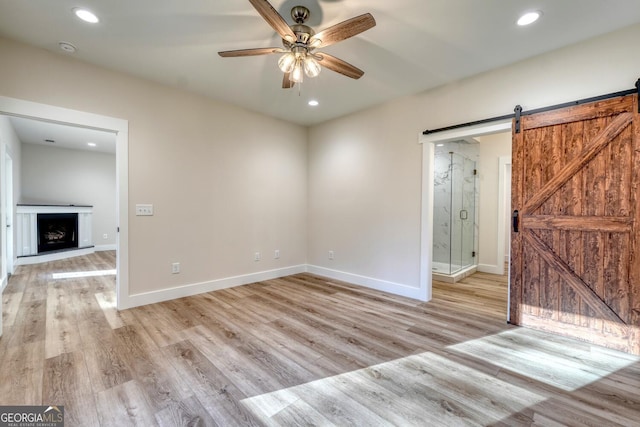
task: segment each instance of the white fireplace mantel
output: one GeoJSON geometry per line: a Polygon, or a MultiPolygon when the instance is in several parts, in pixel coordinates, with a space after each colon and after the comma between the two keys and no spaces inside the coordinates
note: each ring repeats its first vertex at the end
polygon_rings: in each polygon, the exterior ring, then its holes
{"type": "MultiPolygon", "coordinates": [[[[78,213],[78,249],[80,250],[93,247],[92,232],[92,215],[93,207],[84,205],[52,205],[18,204],[16,208],[16,239],[17,237],[16,254],[17,257],[34,257],[38,256],[38,251],[37,214],[64,213],[78,213]]],[[[18,260],[20,264],[45,261],[34,258],[28,262],[18,260]]],[[[48,255],[40,255],[43,257],[48,255]]]]}

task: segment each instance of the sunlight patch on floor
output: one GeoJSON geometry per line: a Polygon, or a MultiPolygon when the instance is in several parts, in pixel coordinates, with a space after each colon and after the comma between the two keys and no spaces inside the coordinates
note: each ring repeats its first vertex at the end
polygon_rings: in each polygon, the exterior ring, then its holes
{"type": "Polygon", "coordinates": [[[448,350],[453,350],[482,360],[497,366],[567,391],[573,391],[603,378],[640,360],[639,357],[590,345],[559,336],[551,335],[525,328],[519,328],[501,332],[497,334],[449,346],[448,350]]]}
{"type": "Polygon", "coordinates": [[[291,423],[334,424],[378,425],[389,423],[393,425],[423,425],[476,424],[487,425],[506,418],[546,399],[546,397],[516,386],[437,354],[426,352],[327,378],[245,399],[241,401],[252,413],[268,425],[279,425],[291,423]]]}
{"type": "Polygon", "coordinates": [[[62,279],[87,277],[100,276],[116,275],[116,269],[112,269],[108,270],[104,270],[84,271],[75,272],[53,273],[51,277],[55,280],[62,279]]]}

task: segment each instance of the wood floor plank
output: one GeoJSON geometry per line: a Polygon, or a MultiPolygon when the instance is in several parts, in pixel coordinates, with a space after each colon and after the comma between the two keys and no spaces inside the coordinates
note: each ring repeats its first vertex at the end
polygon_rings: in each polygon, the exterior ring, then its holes
{"type": "Polygon", "coordinates": [[[108,322],[112,329],[117,329],[126,325],[125,322],[118,311],[116,307],[116,293],[113,291],[97,292],[94,295],[108,322]]]}
{"type": "Polygon", "coordinates": [[[234,387],[230,379],[212,363],[188,340],[164,347],[162,350],[163,353],[181,376],[185,378],[191,386],[191,390],[198,396],[206,396],[217,393],[229,393],[231,392],[241,398],[246,397],[236,390],[230,391],[234,387]]]}
{"type": "Polygon", "coordinates": [[[55,284],[48,287],[48,295],[46,305],[46,336],[45,341],[46,345],[45,358],[54,357],[64,353],[74,352],[80,348],[81,342],[77,324],[76,314],[71,303],[70,291],[59,284],[55,284]]]}
{"type": "Polygon", "coordinates": [[[3,319],[2,323],[5,328],[13,326],[23,297],[23,292],[7,292],[6,288],[2,296],[2,300],[3,308],[2,313],[3,319]]]}
{"type": "Polygon", "coordinates": [[[23,295],[19,309],[19,314],[11,328],[11,332],[8,336],[8,346],[20,346],[31,342],[44,341],[46,336],[46,299],[35,299],[31,298],[27,299],[23,295]]]}
{"type": "Polygon", "coordinates": [[[27,343],[22,345],[10,347],[3,345],[7,342],[4,337],[0,341],[0,379],[0,402],[4,405],[40,405],[42,401],[42,387],[43,381],[45,344],[44,340],[27,343]]]}
{"type": "Polygon", "coordinates": [[[94,393],[103,391],[131,381],[133,377],[131,371],[127,366],[118,346],[116,334],[112,333],[102,337],[100,343],[91,343],[85,346],[84,351],[89,377],[91,381],[94,393]]]}
{"type": "Polygon", "coordinates": [[[96,403],[98,411],[100,425],[106,427],[134,426],[147,427],[158,426],[154,414],[145,397],[144,390],[134,381],[129,381],[108,389],[96,393],[96,403]]]}
{"type": "Polygon", "coordinates": [[[233,426],[364,425],[438,426],[443,425],[521,426],[590,425],[625,426],[640,425],[640,358],[562,337],[506,324],[507,277],[477,273],[455,284],[433,281],[433,300],[426,303],[306,273],[116,312],[114,276],[54,278],[53,273],[98,272],[115,268],[115,252],[97,252],[90,255],[17,268],[3,294],[5,327],[0,342],[0,404],[63,404],[69,425],[100,426],[210,425],[233,426]]]}
{"type": "Polygon", "coordinates": [[[192,427],[219,426],[207,411],[202,405],[198,399],[194,396],[183,400],[180,402],[171,404],[166,408],[156,413],[155,416],[159,426],[164,427],[192,427]]]}
{"type": "Polygon", "coordinates": [[[153,410],[160,411],[172,403],[179,403],[183,398],[190,397],[181,380],[175,381],[179,377],[170,363],[164,363],[160,358],[156,359],[154,350],[155,346],[149,338],[144,338],[144,332],[133,326],[126,326],[115,331],[118,351],[122,357],[133,377],[143,388],[153,410]]]}
{"type": "Polygon", "coordinates": [[[98,418],[94,394],[91,387],[83,354],[78,352],[62,354],[45,360],[44,368],[42,394],[42,403],[46,405],[65,405],[65,423],[69,425],[86,426],[98,426],[98,418]]]}

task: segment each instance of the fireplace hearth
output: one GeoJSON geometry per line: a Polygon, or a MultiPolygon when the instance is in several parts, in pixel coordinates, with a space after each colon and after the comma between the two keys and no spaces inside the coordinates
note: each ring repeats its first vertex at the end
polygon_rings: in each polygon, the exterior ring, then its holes
{"type": "Polygon", "coordinates": [[[48,213],[42,214],[38,213],[37,219],[38,253],[42,253],[74,248],[78,248],[78,213],[48,213]]]}

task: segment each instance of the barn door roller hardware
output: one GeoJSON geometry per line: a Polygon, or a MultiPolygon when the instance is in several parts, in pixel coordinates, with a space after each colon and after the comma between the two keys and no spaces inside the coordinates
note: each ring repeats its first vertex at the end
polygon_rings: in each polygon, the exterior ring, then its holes
{"type": "MultiPolygon", "coordinates": [[[[514,110],[514,114],[500,116],[444,127],[436,129],[423,131],[423,135],[427,135],[452,130],[509,119],[516,119],[515,127],[514,129],[515,133],[520,133],[521,127],[521,117],[524,116],[568,107],[588,103],[634,94],[638,94],[639,101],[640,99],[640,78],[635,82],[635,89],[611,93],[599,96],[579,100],[550,106],[532,110],[524,111],[520,105],[517,105],[514,110]]],[[[640,101],[638,103],[638,111],[640,114],[640,101]]]]}
{"type": "Polygon", "coordinates": [[[521,105],[516,105],[515,110],[514,108],[515,115],[514,113],[515,121],[515,125],[514,123],[515,129],[515,134],[520,133],[520,129],[521,127],[520,123],[521,121],[521,117],[523,110],[521,105]]]}

